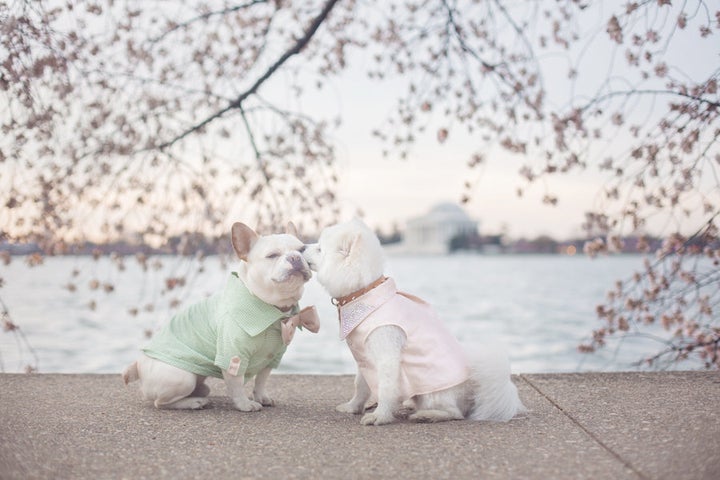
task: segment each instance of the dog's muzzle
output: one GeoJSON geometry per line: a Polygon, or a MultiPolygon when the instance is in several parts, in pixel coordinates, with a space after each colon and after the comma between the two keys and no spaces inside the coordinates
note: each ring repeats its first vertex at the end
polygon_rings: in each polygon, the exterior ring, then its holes
{"type": "Polygon", "coordinates": [[[311,278],[312,274],[307,263],[300,254],[291,254],[286,256],[286,260],[290,267],[283,276],[283,280],[293,275],[301,275],[306,282],[311,278]]]}

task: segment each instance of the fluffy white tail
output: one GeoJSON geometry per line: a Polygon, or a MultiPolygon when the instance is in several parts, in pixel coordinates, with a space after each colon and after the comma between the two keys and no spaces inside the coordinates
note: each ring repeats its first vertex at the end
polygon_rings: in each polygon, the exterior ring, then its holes
{"type": "Polygon", "coordinates": [[[475,355],[472,370],[472,379],[474,386],[474,406],[469,416],[471,420],[486,421],[508,421],[518,414],[523,413],[527,411],[520,399],[516,387],[511,380],[510,373],[510,364],[507,354],[504,350],[495,348],[489,349],[484,348],[481,355],[475,355]]]}
{"type": "Polygon", "coordinates": [[[133,363],[127,366],[122,373],[122,378],[125,385],[126,385],[139,379],[139,375],[137,367],[137,362],[133,362],[133,363]]]}

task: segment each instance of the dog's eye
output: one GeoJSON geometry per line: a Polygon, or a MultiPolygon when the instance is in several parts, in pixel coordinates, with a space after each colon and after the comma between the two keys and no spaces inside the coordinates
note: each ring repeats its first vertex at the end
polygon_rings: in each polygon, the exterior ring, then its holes
{"type": "Polygon", "coordinates": [[[299,254],[300,253],[302,253],[306,250],[306,246],[302,246],[302,247],[298,249],[299,254]]]}
{"type": "Polygon", "coordinates": [[[274,259],[279,257],[280,255],[280,253],[278,252],[273,252],[267,255],[266,254],[266,259],[274,259]]]}

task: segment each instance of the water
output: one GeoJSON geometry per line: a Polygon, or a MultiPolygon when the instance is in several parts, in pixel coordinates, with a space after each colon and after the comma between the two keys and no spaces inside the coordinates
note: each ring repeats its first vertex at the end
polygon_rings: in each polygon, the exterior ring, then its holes
{"type": "MultiPolygon", "coordinates": [[[[640,256],[620,256],[594,260],[581,256],[500,256],[455,255],[431,257],[397,256],[388,258],[386,273],[394,277],[400,290],[412,293],[431,303],[465,348],[471,352],[487,345],[503,345],[507,347],[514,373],[631,369],[633,362],[658,350],[658,343],[639,339],[624,342],[591,355],[577,353],[577,345],[588,338],[592,330],[601,325],[595,316],[595,309],[616,280],[626,278],[641,266],[640,256]]],[[[165,277],[180,275],[194,266],[192,261],[169,257],[162,258],[163,266],[144,273],[135,259],[126,259],[124,272],[118,272],[109,259],[94,261],[88,257],[48,258],[42,266],[28,270],[21,258],[15,258],[9,266],[0,267],[0,274],[5,280],[0,296],[7,305],[14,321],[21,327],[36,355],[39,372],[82,373],[116,373],[132,361],[145,341],[144,331],[159,328],[171,315],[168,296],[161,295],[165,277]],[[93,279],[115,285],[112,293],[87,288],[93,279]],[[71,279],[79,288],[72,294],[64,287],[71,279]],[[138,305],[142,313],[133,317],[127,310],[138,305]],[[155,305],[152,313],[142,309],[147,304],[155,305]],[[97,304],[93,311],[87,306],[92,300],[97,304]],[[80,272],[73,278],[73,270],[80,272]]],[[[278,371],[288,373],[346,374],[354,372],[354,363],[348,350],[338,338],[336,310],[320,285],[313,278],[307,285],[301,306],[316,304],[321,318],[321,329],[319,334],[298,331],[278,371]]],[[[202,273],[192,278],[184,288],[173,292],[184,305],[222,288],[232,264],[224,267],[217,258],[208,258],[202,273]]],[[[35,360],[11,332],[0,333],[0,354],[5,372],[20,371],[35,360]]]]}

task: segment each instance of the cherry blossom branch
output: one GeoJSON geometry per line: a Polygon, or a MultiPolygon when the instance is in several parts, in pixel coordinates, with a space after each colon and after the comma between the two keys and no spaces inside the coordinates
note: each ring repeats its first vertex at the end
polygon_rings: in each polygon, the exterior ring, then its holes
{"type": "MultiPolygon", "coordinates": [[[[0,296],[0,307],[2,307],[2,311],[0,311],[0,322],[3,332],[12,332],[15,337],[18,348],[26,348],[33,358],[34,364],[25,366],[25,371],[28,373],[37,371],[38,367],[38,358],[37,353],[28,340],[25,334],[19,326],[12,321],[8,307],[0,296]]],[[[0,359],[0,371],[4,371],[4,367],[1,356],[0,359]]]]}
{"type": "Polygon", "coordinates": [[[638,90],[619,91],[615,91],[593,98],[592,101],[581,107],[578,110],[585,111],[595,105],[611,98],[622,96],[626,97],[630,97],[638,95],[668,95],[681,97],[709,105],[711,107],[720,108],[720,102],[716,102],[700,97],[676,91],[666,90],[654,90],[648,89],[638,90]]]}
{"type": "Polygon", "coordinates": [[[246,9],[258,4],[267,3],[267,0],[253,0],[248,3],[225,8],[220,10],[210,11],[174,25],[169,29],[160,35],[149,40],[152,43],[157,43],[162,40],[167,36],[176,31],[187,27],[198,21],[206,20],[214,16],[220,16],[246,9]]]}
{"type": "Polygon", "coordinates": [[[293,47],[286,51],[276,62],[272,64],[262,76],[256,80],[254,84],[224,108],[211,115],[173,138],[155,147],[160,150],[164,150],[190,135],[202,129],[215,120],[222,117],[231,110],[238,109],[247,98],[256,93],[263,84],[287,61],[293,56],[298,54],[305,48],[332,10],[339,0],[328,0],[319,14],[313,20],[302,37],[297,40],[293,47]]]}

